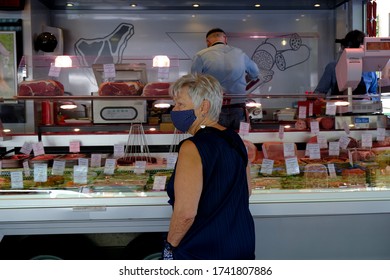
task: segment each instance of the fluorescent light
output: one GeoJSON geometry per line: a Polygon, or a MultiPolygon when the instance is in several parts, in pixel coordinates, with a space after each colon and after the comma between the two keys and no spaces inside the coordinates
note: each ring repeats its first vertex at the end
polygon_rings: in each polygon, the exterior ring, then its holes
{"type": "Polygon", "coordinates": [[[72,59],[68,56],[57,56],[55,60],[55,67],[72,67],[72,59]]]}
{"type": "Polygon", "coordinates": [[[153,58],[153,67],[170,67],[170,59],[165,55],[158,55],[153,58]]]}

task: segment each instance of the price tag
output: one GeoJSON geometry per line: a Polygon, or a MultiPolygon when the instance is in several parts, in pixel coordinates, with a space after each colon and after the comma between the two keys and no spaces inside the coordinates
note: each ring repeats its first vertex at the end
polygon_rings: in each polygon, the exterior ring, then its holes
{"type": "Polygon", "coordinates": [[[119,144],[115,144],[117,145],[114,145],[114,155],[113,153],[114,158],[119,158],[124,157],[124,145],[119,144]]]}
{"type": "Polygon", "coordinates": [[[75,184],[87,184],[87,179],[88,167],[86,166],[75,165],[73,168],[73,180],[75,184]]]}
{"type": "Polygon", "coordinates": [[[363,133],[365,134],[362,134],[362,147],[371,148],[372,146],[373,140],[372,138],[372,134],[367,133],[363,133]]]}
{"type": "Polygon", "coordinates": [[[342,126],[347,135],[351,134],[350,133],[350,128],[348,124],[344,121],[343,120],[342,126]]]}
{"type": "Polygon", "coordinates": [[[285,126],[281,125],[279,127],[279,139],[283,139],[284,137],[284,127],[285,126]]]}
{"type": "Polygon", "coordinates": [[[299,174],[300,172],[300,171],[297,158],[298,157],[295,157],[291,158],[285,159],[286,171],[288,175],[292,175],[299,174]]]}
{"type": "Polygon", "coordinates": [[[351,150],[348,150],[348,156],[350,165],[353,166],[353,156],[351,150]]]}
{"type": "Polygon", "coordinates": [[[319,122],[317,121],[312,121],[310,122],[311,132],[313,134],[318,135],[320,130],[319,129],[319,122]]]}
{"type": "Polygon", "coordinates": [[[104,174],[110,175],[114,174],[115,169],[116,165],[116,159],[112,158],[110,159],[106,159],[104,169],[104,174]]]}
{"type": "Polygon", "coordinates": [[[138,174],[142,174],[145,173],[146,167],[147,162],[145,161],[135,161],[135,166],[134,173],[138,174]]]}
{"type": "Polygon", "coordinates": [[[263,159],[261,166],[261,168],[260,172],[263,174],[272,174],[273,170],[274,162],[274,160],[268,159],[263,159]]]}
{"type": "Polygon", "coordinates": [[[339,140],[339,145],[341,149],[347,149],[348,145],[350,141],[350,138],[347,136],[342,136],[339,140]]]}
{"type": "Polygon", "coordinates": [[[328,148],[328,145],[326,137],[323,135],[317,135],[317,142],[320,146],[320,149],[324,149],[328,148]]]}
{"type": "Polygon", "coordinates": [[[37,142],[39,143],[34,143],[32,144],[33,152],[34,156],[42,155],[46,154],[45,153],[44,147],[42,142],[37,142]]]}
{"type": "Polygon", "coordinates": [[[103,154],[91,154],[91,167],[101,167],[102,155],[103,154]]]}
{"type": "Polygon", "coordinates": [[[153,189],[154,190],[165,190],[165,188],[167,176],[154,176],[153,189]]]}
{"type": "Polygon", "coordinates": [[[304,119],[306,118],[306,114],[307,108],[306,106],[299,106],[298,117],[300,119],[304,119]]]}
{"type": "Polygon", "coordinates": [[[169,69],[170,71],[169,67],[158,67],[158,71],[157,76],[158,74],[158,79],[168,79],[169,77],[169,69]]]}
{"type": "Polygon", "coordinates": [[[70,141],[69,146],[69,152],[72,153],[79,153],[80,151],[80,141],[70,141]]]}
{"type": "Polygon", "coordinates": [[[379,141],[383,141],[385,140],[385,136],[386,130],[385,128],[377,128],[377,135],[376,140],[379,141]]]}
{"type": "Polygon", "coordinates": [[[175,166],[177,161],[178,154],[176,153],[174,154],[169,154],[167,157],[167,168],[170,169],[174,169],[175,166]]]}
{"type": "Polygon", "coordinates": [[[31,172],[29,166],[28,160],[24,160],[22,166],[23,164],[23,169],[25,177],[29,177],[31,172]]]}
{"type": "Polygon", "coordinates": [[[38,163],[34,164],[34,182],[47,182],[47,164],[36,164],[38,163]]]}
{"type": "Polygon", "coordinates": [[[242,137],[250,135],[249,134],[250,124],[245,122],[240,122],[239,133],[242,137]]]}
{"type": "Polygon", "coordinates": [[[309,143],[307,144],[308,148],[309,154],[310,159],[320,159],[321,157],[320,151],[320,147],[318,143],[309,143]]]}
{"type": "Polygon", "coordinates": [[[64,161],[54,160],[53,162],[52,171],[52,175],[58,175],[62,176],[64,173],[66,161],[64,161]]]}
{"type": "Polygon", "coordinates": [[[116,73],[115,64],[104,64],[103,67],[104,74],[104,78],[108,79],[109,78],[114,78],[116,77],[116,73]]]}
{"type": "Polygon", "coordinates": [[[313,116],[313,103],[311,103],[313,102],[309,103],[309,110],[308,114],[309,118],[311,116],[313,116]]]}
{"type": "Polygon", "coordinates": [[[330,156],[339,156],[340,154],[340,143],[338,142],[329,142],[329,148],[328,152],[330,156]]]}
{"type": "Polygon", "coordinates": [[[48,76],[53,77],[57,77],[57,79],[60,75],[61,69],[61,67],[56,67],[56,66],[52,64],[50,67],[49,71],[48,76]]]}
{"type": "Polygon", "coordinates": [[[24,142],[24,143],[20,150],[21,153],[28,155],[31,153],[32,149],[32,144],[28,142],[24,142]]]}
{"type": "Polygon", "coordinates": [[[333,102],[327,102],[326,105],[326,110],[325,114],[328,115],[334,116],[336,115],[336,111],[337,107],[333,102]]]}
{"type": "Polygon", "coordinates": [[[331,163],[327,165],[328,169],[329,175],[331,178],[335,178],[337,177],[334,164],[331,163]]]}
{"type": "Polygon", "coordinates": [[[83,166],[84,166],[88,167],[89,165],[89,159],[87,158],[78,158],[78,165],[83,166]]]}
{"type": "Polygon", "coordinates": [[[286,158],[290,157],[294,157],[295,155],[295,144],[293,143],[283,143],[283,147],[284,157],[286,158]]]}
{"type": "Polygon", "coordinates": [[[11,189],[23,189],[23,173],[20,171],[10,172],[11,180],[11,189]]]}

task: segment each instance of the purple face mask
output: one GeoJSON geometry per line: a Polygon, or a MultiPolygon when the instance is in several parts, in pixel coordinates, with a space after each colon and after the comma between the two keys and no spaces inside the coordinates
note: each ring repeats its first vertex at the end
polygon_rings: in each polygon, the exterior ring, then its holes
{"type": "Polygon", "coordinates": [[[183,132],[187,132],[196,119],[195,113],[193,109],[189,110],[175,111],[170,112],[171,119],[175,127],[179,130],[183,132]]]}

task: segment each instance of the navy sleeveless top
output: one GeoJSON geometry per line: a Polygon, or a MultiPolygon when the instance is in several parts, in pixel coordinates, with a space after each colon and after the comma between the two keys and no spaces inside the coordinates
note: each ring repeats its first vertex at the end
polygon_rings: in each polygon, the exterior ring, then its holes
{"type": "MultiPolygon", "coordinates": [[[[193,224],[180,243],[173,251],[174,259],[199,259],[203,260],[210,259],[255,259],[255,232],[253,218],[249,209],[249,197],[246,172],[246,167],[248,160],[245,146],[241,138],[235,131],[228,129],[222,131],[207,127],[198,131],[194,136],[187,139],[195,143],[200,155],[203,168],[203,188],[198,207],[198,211],[193,224]]],[[[170,199],[169,203],[173,206],[175,201],[174,192],[174,185],[175,171],[167,184],[167,192],[170,199]]]]}

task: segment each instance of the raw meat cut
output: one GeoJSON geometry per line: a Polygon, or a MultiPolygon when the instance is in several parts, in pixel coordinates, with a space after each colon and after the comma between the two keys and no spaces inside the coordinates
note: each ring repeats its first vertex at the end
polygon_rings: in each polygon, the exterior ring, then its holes
{"type": "Polygon", "coordinates": [[[143,90],[143,96],[152,96],[169,95],[169,91],[170,83],[166,82],[155,82],[146,84],[143,90]]]}
{"type": "Polygon", "coordinates": [[[99,88],[98,94],[101,96],[122,96],[139,95],[141,92],[143,87],[141,83],[137,81],[131,81],[127,82],[105,82],[100,85],[99,88]]]}
{"type": "Polygon", "coordinates": [[[19,84],[19,88],[18,93],[19,96],[60,96],[64,95],[64,86],[59,81],[51,80],[34,80],[32,81],[24,81],[19,84]]]}

